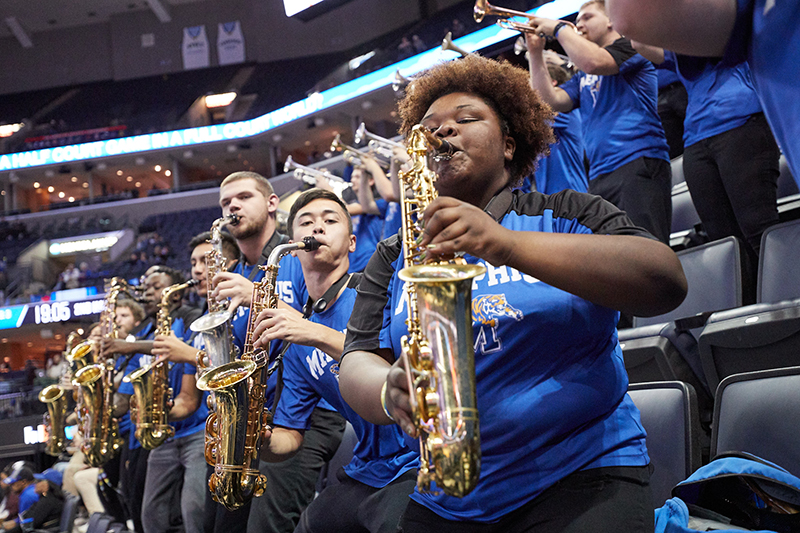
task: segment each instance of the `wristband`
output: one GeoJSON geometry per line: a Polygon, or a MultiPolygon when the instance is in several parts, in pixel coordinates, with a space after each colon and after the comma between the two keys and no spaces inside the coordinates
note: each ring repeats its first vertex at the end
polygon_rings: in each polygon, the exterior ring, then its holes
{"type": "Polygon", "coordinates": [[[570,24],[566,22],[562,21],[554,26],[553,37],[557,39],[559,31],[565,26],[569,26],[570,24]]]}
{"type": "Polygon", "coordinates": [[[385,381],[382,387],[380,397],[382,409],[387,417],[394,422],[395,420],[391,415],[388,410],[386,404],[386,394],[387,386],[388,382],[385,381]]]}

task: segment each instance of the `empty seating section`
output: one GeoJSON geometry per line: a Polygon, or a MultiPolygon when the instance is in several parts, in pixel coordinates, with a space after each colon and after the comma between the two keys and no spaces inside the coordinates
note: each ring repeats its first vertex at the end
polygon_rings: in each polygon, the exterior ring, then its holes
{"type": "Polygon", "coordinates": [[[712,315],[700,338],[699,345],[704,371],[713,390],[725,376],[737,373],[789,366],[800,365],[800,285],[800,230],[800,220],[774,226],[765,231],[762,240],[758,279],[757,304],[712,315]]]}

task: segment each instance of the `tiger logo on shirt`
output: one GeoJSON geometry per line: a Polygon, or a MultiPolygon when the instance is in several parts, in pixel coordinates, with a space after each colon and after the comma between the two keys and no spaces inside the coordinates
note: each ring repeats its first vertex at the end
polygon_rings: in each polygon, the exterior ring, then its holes
{"type": "Polygon", "coordinates": [[[523,313],[509,304],[505,294],[491,294],[477,297],[472,300],[472,313],[473,323],[480,326],[475,342],[474,348],[477,353],[492,353],[502,349],[502,342],[497,333],[497,326],[500,318],[505,317],[519,321],[523,320],[523,313]]]}

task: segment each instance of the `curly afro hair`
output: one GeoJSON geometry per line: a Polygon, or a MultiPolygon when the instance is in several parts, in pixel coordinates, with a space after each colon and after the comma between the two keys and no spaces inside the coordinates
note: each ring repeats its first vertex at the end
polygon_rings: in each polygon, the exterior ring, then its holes
{"type": "Polygon", "coordinates": [[[420,122],[433,102],[445,95],[458,92],[473,94],[483,99],[498,115],[504,134],[509,135],[515,140],[516,147],[513,159],[508,166],[512,183],[517,183],[534,170],[537,156],[549,154],[549,145],[555,141],[550,124],[553,117],[552,110],[531,87],[527,72],[504,61],[494,61],[472,53],[465,58],[437,65],[424,72],[407,87],[405,96],[399,103],[399,113],[402,120],[400,131],[403,135],[408,135],[413,127],[420,122]]]}

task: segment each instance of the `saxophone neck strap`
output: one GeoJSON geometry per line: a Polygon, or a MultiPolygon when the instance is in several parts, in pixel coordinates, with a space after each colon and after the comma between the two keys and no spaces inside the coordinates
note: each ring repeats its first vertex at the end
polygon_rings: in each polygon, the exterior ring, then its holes
{"type": "Polygon", "coordinates": [[[326,290],[322,297],[314,301],[309,297],[306,303],[303,307],[303,317],[307,319],[315,312],[318,313],[324,312],[327,308],[330,302],[334,301],[342,288],[350,279],[350,273],[346,273],[326,290]]]}
{"type": "MultiPolygon", "coordinates": [[[[247,277],[249,281],[253,281],[260,270],[257,265],[266,265],[273,249],[277,246],[288,242],[289,238],[275,230],[269,240],[262,250],[261,254],[256,264],[254,264],[252,269],[247,277]]],[[[243,254],[240,253],[239,262],[242,266],[243,272],[247,265],[248,267],[247,261],[243,254]]]]}
{"type": "Polygon", "coordinates": [[[513,194],[511,188],[506,186],[491,199],[484,209],[495,221],[499,223],[508,211],[513,201],[513,194]]]}

